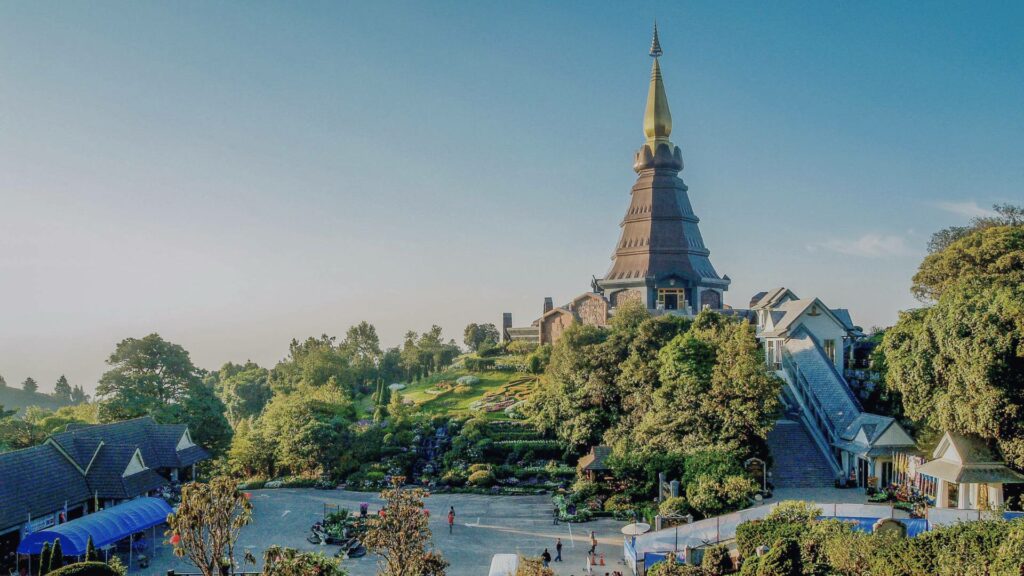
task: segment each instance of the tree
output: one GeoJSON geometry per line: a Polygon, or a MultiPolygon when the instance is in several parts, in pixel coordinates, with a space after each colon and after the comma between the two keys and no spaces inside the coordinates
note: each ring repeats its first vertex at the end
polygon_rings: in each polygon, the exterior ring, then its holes
{"type": "Polygon", "coordinates": [[[87,543],[86,551],[84,561],[87,562],[98,560],[97,553],[93,541],[91,534],[88,538],[87,543]]]}
{"type": "MultiPolygon", "coordinates": [[[[369,519],[367,532],[362,541],[369,551],[378,555],[378,576],[420,576],[429,567],[437,562],[431,562],[427,547],[431,539],[431,532],[424,509],[423,499],[426,494],[422,489],[402,489],[403,478],[399,477],[394,480],[394,487],[381,492],[381,496],[385,503],[381,514],[369,519]]],[[[443,573],[443,568],[439,572],[435,566],[432,570],[433,574],[443,573]]]]}
{"type": "Polygon", "coordinates": [[[929,254],[943,251],[947,247],[958,240],[976,231],[995,226],[1017,226],[1024,225],[1024,206],[1017,206],[1009,204],[993,205],[993,214],[974,218],[969,226],[954,226],[939,231],[933,234],[928,245],[929,254]]]}
{"type": "Polygon", "coordinates": [[[348,396],[338,388],[330,386],[318,387],[303,385],[292,394],[276,394],[258,418],[239,426],[238,437],[231,447],[229,458],[232,468],[239,473],[271,475],[283,474],[319,474],[334,472],[343,454],[351,448],[352,441],[349,427],[354,419],[354,409],[348,396]]]}
{"type": "Polygon", "coordinates": [[[200,571],[204,576],[220,576],[220,563],[223,558],[234,560],[234,546],[242,527],[250,523],[252,507],[247,497],[237,489],[236,481],[227,477],[216,477],[208,483],[190,483],[182,486],[181,503],[176,512],[168,516],[168,531],[175,555],[179,557],[187,557],[200,571]]]}
{"type": "Polygon", "coordinates": [[[71,397],[71,401],[75,404],[79,404],[87,402],[89,397],[85,394],[84,390],[80,385],[76,385],[72,390],[71,397]]]}
{"type": "Polygon", "coordinates": [[[989,280],[1011,276],[1019,280],[1024,278],[1024,225],[987,227],[971,233],[955,241],[940,251],[928,255],[921,264],[913,279],[912,293],[922,301],[937,301],[949,287],[966,278],[977,278],[989,280]]]}
{"type": "Polygon", "coordinates": [[[493,323],[481,324],[471,323],[466,326],[464,330],[464,337],[463,341],[470,350],[477,352],[486,345],[496,345],[499,340],[500,335],[497,329],[493,323]]]}
{"type": "Polygon", "coordinates": [[[970,232],[925,258],[915,276],[914,292],[936,300],[931,307],[902,312],[896,325],[885,332],[881,347],[884,358],[886,385],[900,394],[906,415],[920,425],[932,430],[977,435],[997,445],[1006,460],[1016,467],[1024,467],[1024,399],[1020,392],[1024,387],[1024,345],[1024,225],[983,227],[970,232]]]}
{"type": "Polygon", "coordinates": [[[51,554],[52,547],[50,542],[45,542],[41,550],[39,562],[40,569],[40,573],[46,573],[50,562],[51,554]]]}
{"type": "Polygon", "coordinates": [[[0,375],[0,388],[6,388],[7,386],[6,380],[4,379],[2,375],[0,375]]]}
{"type": "Polygon", "coordinates": [[[22,389],[27,392],[33,393],[37,392],[38,388],[38,383],[32,378],[28,376],[22,384],[22,389]]]}
{"type": "Polygon", "coordinates": [[[350,394],[355,383],[355,373],[351,367],[348,359],[335,344],[336,338],[323,334],[318,338],[310,337],[301,342],[294,339],[290,342],[288,358],[278,363],[271,371],[269,377],[270,386],[275,392],[282,393],[292,392],[304,384],[316,387],[331,385],[350,394]]]}
{"type": "Polygon", "coordinates": [[[0,452],[25,448],[42,443],[46,438],[46,433],[38,427],[22,419],[12,417],[0,418],[0,452]]]}
{"type": "Polygon", "coordinates": [[[648,453],[678,451],[688,453],[707,448],[719,448],[738,452],[741,457],[766,452],[764,440],[774,424],[781,381],[767,370],[751,327],[710,311],[700,313],[687,333],[676,337],[659,352],[659,377],[663,386],[654,392],[652,405],[637,427],[635,433],[637,446],[648,453]]]}
{"type": "Polygon", "coordinates": [[[53,396],[58,400],[69,403],[72,402],[72,389],[65,376],[61,375],[55,384],[53,396]]]}
{"type": "Polygon", "coordinates": [[[141,339],[129,338],[121,341],[107,361],[111,368],[101,378],[96,392],[100,399],[99,418],[102,422],[112,422],[148,415],[153,416],[159,423],[186,423],[196,441],[216,454],[222,453],[230,441],[231,429],[224,415],[225,407],[209,385],[202,381],[203,372],[194,366],[187,351],[179,345],[167,341],[154,333],[141,339]]]}
{"type": "Polygon", "coordinates": [[[782,539],[773,544],[767,553],[760,559],[756,576],[800,576],[802,572],[800,557],[800,550],[798,542],[792,539],[782,539]]]}
{"type": "Polygon", "coordinates": [[[252,362],[246,362],[243,366],[230,363],[225,364],[217,374],[217,391],[227,410],[227,416],[230,422],[235,425],[243,419],[253,417],[260,414],[273,395],[273,391],[269,383],[269,371],[252,362]]]}
{"type": "Polygon", "coordinates": [[[54,540],[47,572],[52,572],[59,569],[64,565],[64,561],[61,540],[58,538],[54,540]]]}
{"type": "Polygon", "coordinates": [[[364,385],[377,377],[377,369],[383,355],[378,335],[374,326],[365,321],[348,328],[346,336],[340,347],[341,352],[347,357],[359,384],[364,385]]]}

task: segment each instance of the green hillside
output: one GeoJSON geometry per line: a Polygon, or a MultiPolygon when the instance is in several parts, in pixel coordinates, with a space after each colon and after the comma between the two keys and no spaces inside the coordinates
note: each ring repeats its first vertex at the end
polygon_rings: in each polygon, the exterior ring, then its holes
{"type": "Polygon", "coordinates": [[[0,387],[0,405],[9,410],[14,409],[18,410],[18,416],[24,414],[24,409],[30,406],[36,406],[51,410],[55,410],[63,406],[69,405],[69,403],[58,400],[46,394],[35,392],[27,392],[18,388],[14,388],[9,387],[0,387]]]}

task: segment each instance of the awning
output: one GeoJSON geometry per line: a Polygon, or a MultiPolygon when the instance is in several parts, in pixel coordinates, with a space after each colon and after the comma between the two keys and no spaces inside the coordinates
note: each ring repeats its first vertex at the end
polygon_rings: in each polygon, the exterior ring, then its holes
{"type": "Polygon", "coordinates": [[[20,543],[17,550],[18,554],[39,554],[45,543],[52,543],[59,538],[65,556],[77,556],[85,554],[88,541],[91,535],[95,547],[99,548],[126,538],[133,534],[164,523],[167,517],[174,510],[161,498],[145,497],[129,501],[112,507],[26,536],[20,543]]]}

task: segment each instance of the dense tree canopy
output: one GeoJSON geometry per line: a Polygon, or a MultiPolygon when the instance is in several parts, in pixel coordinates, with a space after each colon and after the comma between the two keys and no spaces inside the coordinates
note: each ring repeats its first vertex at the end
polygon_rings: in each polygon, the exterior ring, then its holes
{"type": "Polygon", "coordinates": [[[898,323],[886,332],[882,344],[887,385],[901,394],[907,416],[929,428],[978,435],[997,444],[1006,459],[1017,467],[1024,467],[1024,224],[978,226],[963,233],[925,258],[914,278],[914,293],[935,301],[931,306],[901,313],[898,323]]]}
{"type": "Polygon", "coordinates": [[[252,362],[247,362],[241,365],[228,362],[219,371],[212,374],[215,389],[227,408],[227,417],[234,426],[243,419],[259,415],[271,397],[273,393],[269,383],[269,371],[252,362]]]}
{"type": "Polygon", "coordinates": [[[224,415],[225,407],[211,387],[203,382],[201,371],[193,365],[187,351],[179,345],[164,340],[156,333],[140,339],[128,338],[119,343],[107,362],[112,367],[101,378],[96,392],[100,399],[99,418],[102,422],[111,422],[149,415],[162,423],[187,423],[195,441],[217,453],[222,452],[230,443],[231,429],[224,415]]]}
{"type": "Polygon", "coordinates": [[[487,345],[493,346],[498,342],[500,335],[495,325],[490,323],[484,324],[471,323],[464,328],[464,343],[472,351],[478,351],[483,347],[487,345]]]}

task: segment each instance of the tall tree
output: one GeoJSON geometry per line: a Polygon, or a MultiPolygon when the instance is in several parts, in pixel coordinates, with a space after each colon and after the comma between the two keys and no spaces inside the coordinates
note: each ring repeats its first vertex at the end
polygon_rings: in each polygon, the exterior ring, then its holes
{"type": "Polygon", "coordinates": [[[81,385],[75,385],[72,390],[71,397],[72,403],[76,404],[80,404],[88,401],[88,397],[81,385]]]}
{"type": "Polygon", "coordinates": [[[96,395],[100,398],[99,417],[104,423],[149,415],[163,423],[187,423],[193,436],[201,444],[216,452],[225,448],[230,439],[230,428],[224,415],[225,409],[223,404],[202,380],[202,372],[193,365],[187,351],[181,346],[164,340],[157,334],[151,334],[141,339],[129,338],[119,343],[107,362],[112,368],[101,376],[96,395]]]}
{"type": "Polygon", "coordinates": [[[269,383],[269,371],[252,362],[247,362],[243,366],[230,363],[225,364],[217,374],[217,388],[218,394],[227,408],[227,417],[234,426],[243,419],[258,415],[273,395],[273,391],[269,383]]]}
{"type": "Polygon", "coordinates": [[[363,386],[377,377],[377,368],[383,354],[380,346],[380,342],[375,327],[367,321],[363,321],[349,328],[340,346],[341,352],[348,358],[358,383],[363,386]]]}
{"type": "Polygon", "coordinates": [[[886,384],[900,393],[907,416],[930,429],[977,435],[997,445],[1009,463],[1024,469],[1024,339],[1024,223],[1010,226],[987,226],[970,232],[925,258],[915,278],[914,292],[936,301],[933,306],[901,313],[898,323],[885,333],[881,347],[886,368],[886,384]]]}
{"type": "Polygon", "coordinates": [[[498,342],[500,335],[497,329],[493,323],[481,324],[471,323],[466,326],[464,330],[464,337],[463,341],[468,348],[474,352],[478,351],[486,345],[494,346],[498,342]]]}
{"type": "Polygon", "coordinates": [[[28,376],[22,384],[22,389],[27,392],[35,393],[38,389],[38,383],[32,378],[28,376]]]}
{"type": "Polygon", "coordinates": [[[72,399],[72,388],[64,375],[61,375],[55,384],[53,396],[58,400],[71,403],[72,399]]]}
{"type": "Polygon", "coordinates": [[[310,337],[301,342],[294,339],[290,342],[288,358],[278,363],[270,373],[269,382],[274,391],[285,393],[294,391],[302,384],[313,386],[324,386],[330,384],[350,393],[355,380],[355,375],[347,358],[335,344],[335,338],[324,334],[318,338],[310,337]]]}
{"type": "Polygon", "coordinates": [[[1017,226],[1024,225],[1024,206],[1008,204],[994,205],[992,214],[977,217],[972,220],[970,226],[954,226],[939,231],[933,234],[928,245],[928,253],[934,253],[941,252],[950,245],[978,230],[998,226],[1017,226]]]}
{"type": "Polygon", "coordinates": [[[6,381],[2,375],[0,375],[0,388],[4,388],[8,386],[7,385],[6,381]]]}

